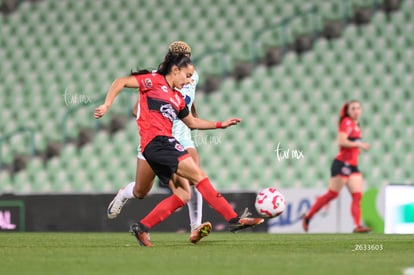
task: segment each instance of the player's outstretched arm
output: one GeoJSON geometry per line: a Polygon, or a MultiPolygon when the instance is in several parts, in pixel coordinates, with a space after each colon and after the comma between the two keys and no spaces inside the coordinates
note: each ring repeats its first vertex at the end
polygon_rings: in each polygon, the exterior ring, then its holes
{"type": "Polygon", "coordinates": [[[368,150],[370,146],[369,145],[368,143],[357,141],[350,141],[347,134],[339,131],[337,141],[339,146],[346,147],[358,147],[365,150],[368,150]]]}
{"type": "Polygon", "coordinates": [[[194,102],[191,106],[191,114],[195,117],[197,118],[198,116],[199,118],[197,110],[195,103],[194,102]]]}
{"type": "Polygon", "coordinates": [[[128,76],[126,77],[121,77],[116,79],[112,84],[107,93],[106,98],[104,104],[101,105],[96,108],[94,114],[94,118],[98,119],[104,116],[111,106],[114,100],[117,96],[122,90],[124,88],[139,88],[138,82],[134,76],[128,76]]]}
{"type": "Polygon", "coordinates": [[[224,121],[220,122],[210,121],[194,117],[191,113],[190,114],[183,118],[182,121],[191,129],[197,129],[204,130],[221,128],[225,128],[229,127],[233,125],[236,125],[241,122],[241,118],[230,118],[224,121]]]}

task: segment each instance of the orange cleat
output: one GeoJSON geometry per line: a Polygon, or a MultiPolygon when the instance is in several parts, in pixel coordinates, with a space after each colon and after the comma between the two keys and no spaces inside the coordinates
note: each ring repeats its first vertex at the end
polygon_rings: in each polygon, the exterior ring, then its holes
{"type": "Polygon", "coordinates": [[[353,231],[353,233],[368,233],[372,231],[371,228],[362,226],[357,226],[353,231]]]}
{"type": "Polygon", "coordinates": [[[130,232],[135,236],[140,246],[152,247],[153,246],[151,242],[150,241],[148,230],[145,227],[145,226],[140,223],[133,223],[130,228],[130,232]]]}
{"type": "Polygon", "coordinates": [[[244,212],[238,219],[236,218],[231,220],[229,224],[229,230],[234,233],[234,232],[251,227],[253,227],[260,224],[264,222],[264,218],[255,218],[249,217],[252,215],[251,214],[248,210],[248,208],[245,208],[244,212]]]}
{"type": "Polygon", "coordinates": [[[192,231],[189,239],[191,242],[195,244],[199,242],[202,238],[208,236],[210,233],[212,229],[212,226],[210,222],[205,222],[198,226],[197,229],[192,231]]]}

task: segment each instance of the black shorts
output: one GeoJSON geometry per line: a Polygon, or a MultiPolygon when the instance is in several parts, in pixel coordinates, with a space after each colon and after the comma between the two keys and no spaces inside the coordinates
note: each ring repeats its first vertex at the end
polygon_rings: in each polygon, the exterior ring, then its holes
{"type": "Polygon", "coordinates": [[[185,150],[183,146],[173,137],[163,136],[156,136],[145,148],[143,154],[148,163],[158,177],[162,184],[166,184],[167,185],[172,176],[176,171],[180,160],[190,157],[189,153],[185,150]]]}
{"type": "Polygon", "coordinates": [[[335,159],[334,160],[331,166],[331,177],[339,176],[348,178],[351,174],[355,174],[355,173],[359,174],[360,172],[357,166],[353,166],[339,160],[335,159]]]}

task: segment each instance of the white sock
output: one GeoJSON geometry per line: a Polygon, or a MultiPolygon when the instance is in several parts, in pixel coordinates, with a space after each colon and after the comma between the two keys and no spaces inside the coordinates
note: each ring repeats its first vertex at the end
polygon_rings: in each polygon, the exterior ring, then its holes
{"type": "Polygon", "coordinates": [[[133,194],[133,190],[135,185],[135,182],[131,182],[123,189],[122,189],[121,193],[120,193],[122,197],[127,199],[131,199],[135,198],[133,194]]]}
{"type": "Polygon", "coordinates": [[[192,193],[191,200],[186,204],[188,205],[190,222],[191,230],[195,230],[197,227],[201,225],[202,219],[202,209],[203,201],[201,193],[192,185],[191,187],[192,191],[192,193]]]}

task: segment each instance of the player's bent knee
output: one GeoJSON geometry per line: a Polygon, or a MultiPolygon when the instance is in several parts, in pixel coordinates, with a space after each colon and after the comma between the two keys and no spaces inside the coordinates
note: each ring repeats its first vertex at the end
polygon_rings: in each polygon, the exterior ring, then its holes
{"type": "Polygon", "coordinates": [[[207,176],[197,165],[193,165],[194,163],[195,162],[189,163],[185,163],[185,161],[181,161],[176,172],[178,175],[187,179],[191,182],[196,184],[207,176]]]}
{"type": "Polygon", "coordinates": [[[191,192],[179,191],[177,188],[176,192],[173,193],[180,198],[183,202],[184,203],[186,204],[187,203],[191,200],[191,192]]]}

